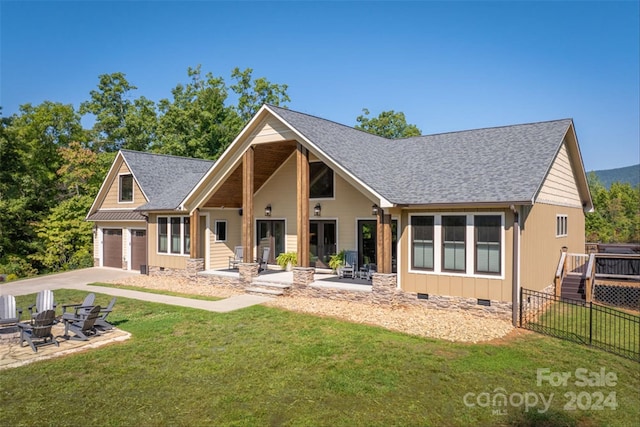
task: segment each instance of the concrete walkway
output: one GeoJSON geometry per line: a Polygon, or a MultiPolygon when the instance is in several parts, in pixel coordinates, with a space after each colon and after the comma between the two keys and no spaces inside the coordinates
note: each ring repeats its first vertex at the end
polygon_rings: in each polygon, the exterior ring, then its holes
{"type": "Polygon", "coordinates": [[[115,288],[95,286],[87,286],[88,283],[105,282],[116,280],[122,278],[138,275],[139,273],[112,268],[94,267],[11,282],[4,284],[0,284],[0,294],[8,294],[16,296],[36,293],[44,289],[73,289],[141,300],[185,307],[195,308],[209,311],[223,313],[259,304],[267,301],[272,298],[262,296],[245,294],[239,295],[216,301],[209,301],[115,288]]]}
{"type": "MultiPolygon", "coordinates": [[[[0,284],[0,294],[21,295],[32,294],[44,289],[73,289],[172,305],[223,313],[255,305],[269,300],[272,298],[248,294],[238,295],[216,301],[210,301],[99,286],[87,286],[88,283],[107,282],[139,274],[112,268],[90,268],[0,284]]],[[[38,361],[57,357],[129,339],[131,334],[117,328],[112,329],[93,337],[88,341],[77,341],[64,339],[60,337],[64,329],[60,323],[54,327],[54,334],[59,342],[59,346],[52,345],[43,347],[34,352],[29,346],[23,346],[19,341],[17,327],[0,328],[0,370],[21,366],[38,361]]]]}

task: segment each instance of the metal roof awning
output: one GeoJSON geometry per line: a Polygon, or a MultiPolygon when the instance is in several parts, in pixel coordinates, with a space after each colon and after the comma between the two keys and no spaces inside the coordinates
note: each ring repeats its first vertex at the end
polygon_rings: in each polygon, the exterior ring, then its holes
{"type": "Polygon", "coordinates": [[[107,211],[99,211],[92,214],[87,217],[87,221],[146,221],[146,217],[139,212],[129,210],[125,211],[115,210],[109,210],[107,211]]]}

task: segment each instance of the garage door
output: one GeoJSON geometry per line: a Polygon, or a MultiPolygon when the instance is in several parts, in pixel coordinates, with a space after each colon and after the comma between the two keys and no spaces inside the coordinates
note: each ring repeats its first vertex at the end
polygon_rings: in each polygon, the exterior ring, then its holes
{"type": "Polygon", "coordinates": [[[122,268],[122,229],[103,229],[103,265],[106,267],[122,268]]]}
{"type": "Polygon", "coordinates": [[[147,265],[147,245],[146,230],[131,230],[131,270],[139,270],[141,265],[147,265]]]}

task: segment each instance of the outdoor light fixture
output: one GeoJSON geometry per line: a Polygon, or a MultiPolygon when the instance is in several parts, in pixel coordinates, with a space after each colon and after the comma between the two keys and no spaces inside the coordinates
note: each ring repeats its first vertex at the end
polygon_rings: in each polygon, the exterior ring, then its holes
{"type": "Polygon", "coordinates": [[[238,211],[239,216],[242,216],[243,214],[243,210],[241,207],[238,211]]]}
{"type": "Polygon", "coordinates": [[[265,208],[265,216],[271,216],[272,212],[272,209],[270,204],[268,204],[265,208]]]}
{"type": "Polygon", "coordinates": [[[374,204],[372,207],[372,215],[377,216],[379,212],[379,208],[377,204],[374,204]]]}
{"type": "Polygon", "coordinates": [[[320,216],[321,214],[321,207],[320,203],[317,203],[314,208],[314,216],[320,216]]]}

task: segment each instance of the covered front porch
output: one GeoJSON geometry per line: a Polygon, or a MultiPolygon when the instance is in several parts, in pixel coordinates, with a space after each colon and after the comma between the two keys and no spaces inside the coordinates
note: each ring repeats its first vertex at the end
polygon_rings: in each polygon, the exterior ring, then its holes
{"type": "MultiPolygon", "coordinates": [[[[372,281],[365,278],[358,277],[350,278],[342,278],[335,274],[322,269],[314,270],[313,279],[307,286],[319,289],[330,289],[353,292],[372,292],[372,281]]],[[[256,288],[262,288],[275,291],[282,290],[282,294],[294,285],[294,271],[274,270],[267,269],[260,272],[252,278],[251,282],[245,288],[250,292],[257,292],[250,290],[256,288]]],[[[200,277],[235,279],[240,280],[240,274],[239,270],[225,269],[227,270],[206,270],[197,274],[200,277]]],[[[270,292],[261,292],[269,294],[270,292]]]]}

